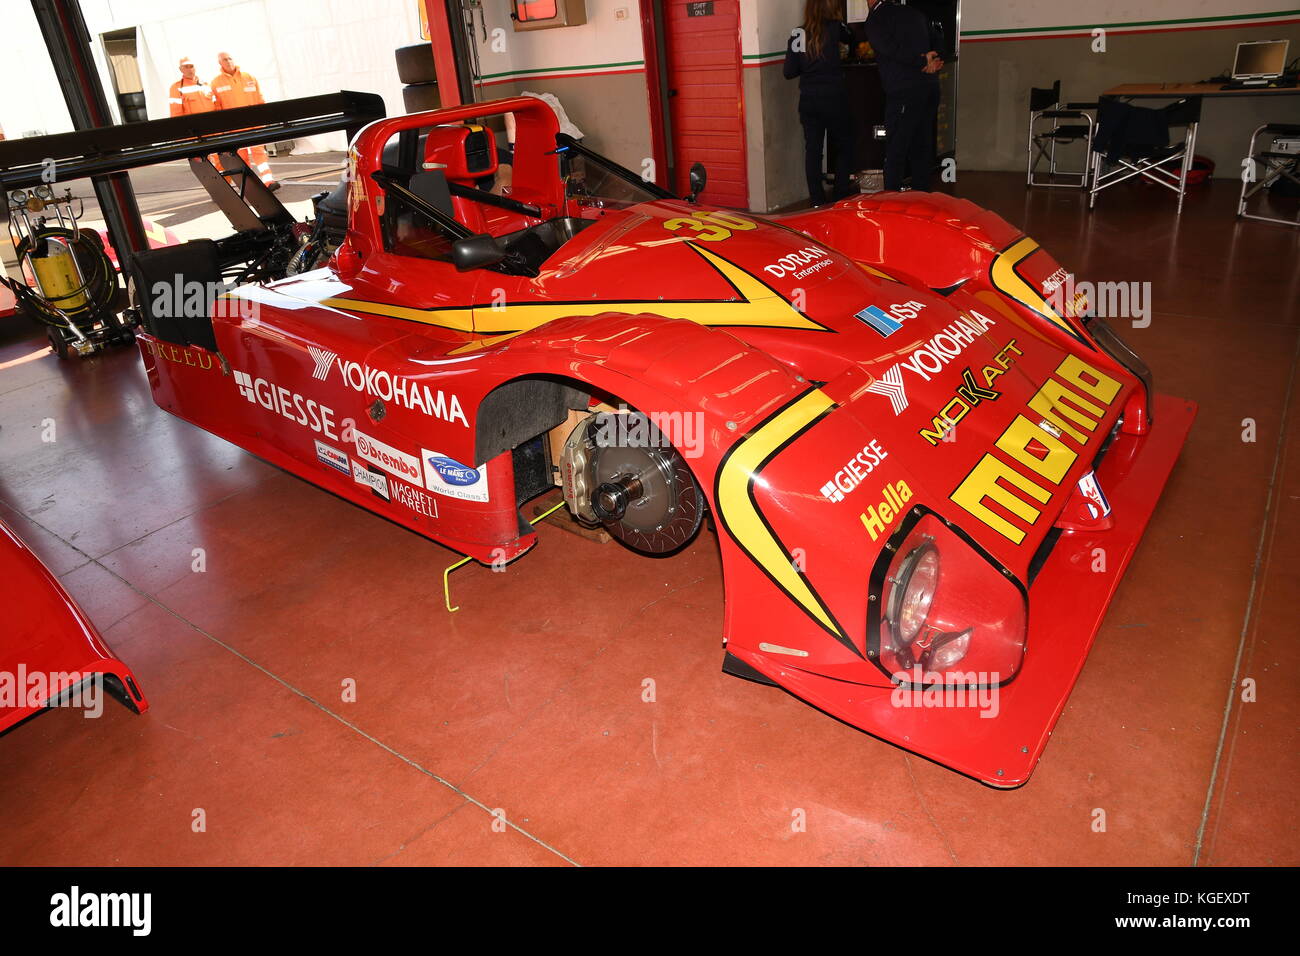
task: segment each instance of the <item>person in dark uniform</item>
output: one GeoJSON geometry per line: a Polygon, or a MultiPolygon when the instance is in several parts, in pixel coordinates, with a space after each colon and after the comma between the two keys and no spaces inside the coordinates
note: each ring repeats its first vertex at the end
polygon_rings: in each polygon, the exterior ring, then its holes
{"type": "Polygon", "coordinates": [[[837,200],[852,194],[856,188],[851,180],[854,139],[840,54],[840,43],[853,43],[852,35],[842,17],[842,0],[806,0],[803,26],[791,33],[784,65],[784,74],[787,79],[799,78],[799,113],[805,140],[805,170],[811,204],[818,207],[827,201],[822,175],[823,145],[828,133],[835,150],[835,178],[833,198],[837,200]]]}
{"type": "Polygon", "coordinates": [[[886,98],[886,154],[884,164],[884,189],[900,190],[910,172],[912,189],[929,191],[931,185],[935,156],[934,134],[940,95],[938,75],[944,64],[935,48],[940,45],[925,15],[919,9],[884,0],[868,0],[869,14],[864,25],[865,35],[874,52],[886,98]]]}

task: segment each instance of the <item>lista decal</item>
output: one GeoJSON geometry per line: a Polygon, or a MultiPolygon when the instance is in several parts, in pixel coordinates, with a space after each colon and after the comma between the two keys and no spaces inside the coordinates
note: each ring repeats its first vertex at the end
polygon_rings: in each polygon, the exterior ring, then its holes
{"type": "Polygon", "coordinates": [[[887,533],[894,521],[906,510],[904,506],[912,497],[911,489],[906,482],[901,480],[893,483],[886,483],[883,490],[883,500],[860,515],[860,519],[874,542],[887,533]]]}
{"type": "Polygon", "coordinates": [[[891,305],[887,311],[875,305],[868,306],[854,316],[869,326],[883,337],[888,337],[903,328],[903,322],[916,317],[925,308],[925,304],[916,300],[911,300],[905,303],[891,305]]]}
{"type": "Polygon", "coordinates": [[[988,527],[1018,545],[1043,512],[1039,505],[1046,505],[1100,425],[1122,388],[1121,383],[1076,357],[1068,355],[1027,404],[1034,417],[1017,416],[995,443],[995,452],[987,452],[949,498],[988,527]],[[985,502],[999,506],[996,511],[985,502]]]}
{"type": "Polygon", "coordinates": [[[864,479],[871,474],[876,466],[887,457],[889,453],[880,448],[878,439],[874,439],[866,445],[842,468],[834,474],[833,479],[821,488],[822,495],[833,503],[844,500],[845,495],[855,490],[864,479]]]}
{"type": "Polygon", "coordinates": [[[438,494],[466,501],[485,503],[490,501],[487,479],[487,464],[472,469],[439,452],[422,449],[421,455],[425,465],[425,487],[438,494]]]}
{"type": "Polygon", "coordinates": [[[379,467],[393,475],[418,486],[423,487],[420,463],[418,459],[385,443],[354,429],[355,442],[358,457],[379,467]]]}
{"type": "Polygon", "coordinates": [[[345,385],[354,390],[389,403],[397,403],[407,408],[450,423],[459,423],[468,429],[468,422],[458,396],[434,389],[415,380],[364,364],[342,359],[333,352],[312,346],[307,348],[313,362],[313,377],[322,380],[326,379],[331,368],[337,367],[345,385]]]}
{"type": "Polygon", "coordinates": [[[248,373],[232,369],[239,392],[250,402],[281,415],[285,418],[305,426],[329,439],[337,441],[333,410],[303,396],[271,383],[262,378],[253,379],[248,373]]]}
{"type": "Polygon", "coordinates": [[[318,460],[346,475],[350,473],[350,460],[347,454],[318,440],[314,442],[318,460]]]}
{"type": "Polygon", "coordinates": [[[370,470],[360,462],[352,462],[352,475],[355,483],[369,487],[374,493],[386,501],[391,500],[390,496],[388,480],[384,474],[370,470]]]}
{"type": "Polygon", "coordinates": [[[414,512],[433,518],[438,518],[437,503],[435,498],[421,491],[398,482],[392,482],[391,486],[392,498],[414,512]]]}
{"type": "Polygon", "coordinates": [[[867,387],[868,391],[881,395],[889,400],[896,416],[902,413],[909,405],[903,374],[905,370],[927,382],[955,358],[959,357],[972,342],[996,323],[976,310],[971,310],[969,316],[963,315],[914,351],[907,360],[895,364],[867,387]]]}

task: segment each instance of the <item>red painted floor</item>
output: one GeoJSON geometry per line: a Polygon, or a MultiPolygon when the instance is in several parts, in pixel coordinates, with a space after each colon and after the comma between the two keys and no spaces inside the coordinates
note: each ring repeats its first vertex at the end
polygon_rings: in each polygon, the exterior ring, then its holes
{"type": "Polygon", "coordinates": [[[1153,322],[1123,333],[1154,369],[1160,388],[1199,401],[1201,416],[1038,770],[1026,788],[997,792],[844,726],[780,692],[721,674],[721,590],[714,540],[706,533],[681,555],[656,562],[543,527],[537,551],[500,574],[472,565],[452,575],[458,614],[442,608],[441,572],[455,554],[313,488],[156,409],[132,351],[60,365],[29,328],[0,325],[0,514],[47,562],[139,676],[153,708],[140,718],[111,703],[98,721],[54,710],[0,738],[0,863],[79,864],[1300,864],[1296,825],[1300,443],[1295,375],[1300,332],[1300,230],[1234,220],[1235,184],[1225,179],[1190,198],[1180,222],[1165,194],[1137,187],[1105,194],[1094,214],[1067,190],[1026,190],[1013,174],[964,174],[959,192],[1023,225],[1083,280],[1152,282],[1153,322]],[[1255,420],[1256,441],[1242,442],[1243,419],[1255,420]],[[1239,684],[1249,677],[1257,699],[1244,704],[1239,684]],[[1106,811],[1106,832],[1093,832],[1094,809],[1106,811]],[[47,418],[57,427],[53,444],[40,438],[47,418]],[[645,679],[654,680],[655,702],[642,700],[645,679]],[[207,570],[193,571],[195,549],[203,549],[207,570]]]}

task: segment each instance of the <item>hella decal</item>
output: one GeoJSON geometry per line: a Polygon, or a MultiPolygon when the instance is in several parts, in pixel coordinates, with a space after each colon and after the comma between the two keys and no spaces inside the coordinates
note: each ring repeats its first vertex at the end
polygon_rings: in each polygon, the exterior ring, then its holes
{"type": "Polygon", "coordinates": [[[878,440],[874,439],[866,445],[841,469],[835,473],[832,480],[821,488],[822,495],[832,502],[842,501],[846,495],[856,489],[861,482],[888,456],[887,452],[880,448],[878,440]]]}
{"type": "Polygon", "coordinates": [[[490,501],[487,483],[487,464],[474,468],[465,465],[439,452],[422,449],[421,455],[425,465],[425,487],[438,494],[467,501],[486,502],[490,501]]]}
{"type": "Polygon", "coordinates": [[[434,389],[415,380],[364,364],[342,359],[334,352],[312,346],[307,348],[314,365],[313,378],[324,381],[332,368],[337,367],[345,385],[353,390],[388,403],[397,403],[407,408],[450,423],[459,423],[468,429],[468,422],[458,396],[434,389]]]}
{"type": "Polygon", "coordinates": [[[359,462],[352,462],[352,475],[355,483],[369,487],[374,493],[386,501],[390,500],[390,495],[387,477],[381,473],[371,470],[359,462]]]}
{"type": "Polygon", "coordinates": [[[318,460],[324,464],[337,470],[346,475],[350,473],[350,461],[347,454],[318,440],[314,442],[318,460]]]}
{"type": "Polygon", "coordinates": [[[984,365],[977,374],[969,365],[962,372],[962,382],[957,386],[955,396],[949,400],[934,418],[929,428],[923,427],[917,433],[933,446],[942,441],[970,411],[985,401],[996,401],[1002,393],[993,388],[993,384],[1016,360],[1008,353],[1023,354],[1012,339],[995,357],[996,365],[984,365]]]}
{"type": "Polygon", "coordinates": [[[332,440],[338,440],[333,415],[333,410],[288,389],[273,384],[262,378],[253,379],[248,373],[232,369],[239,393],[250,402],[276,413],[332,440]]]}
{"type": "Polygon", "coordinates": [[[1016,545],[1021,543],[1042,512],[1041,505],[1046,505],[1092,437],[1121,390],[1121,383],[1076,357],[1068,355],[1027,404],[1035,418],[1018,415],[995,443],[995,451],[986,453],[950,496],[953,502],[1016,545]],[[1037,477],[1028,477],[1021,468],[1037,477]]]}
{"type": "Polygon", "coordinates": [[[894,521],[906,510],[904,506],[912,497],[911,489],[906,482],[901,480],[893,483],[886,483],[883,490],[883,500],[860,515],[860,519],[874,542],[887,533],[894,521]]]}
{"type": "Polygon", "coordinates": [[[869,391],[889,399],[895,415],[899,414],[909,406],[903,375],[905,370],[927,382],[954,359],[960,356],[976,337],[984,334],[996,322],[972,309],[968,315],[963,315],[914,351],[907,360],[895,364],[867,387],[869,391]]]}
{"type": "Polygon", "coordinates": [[[914,318],[925,308],[925,304],[915,300],[890,306],[888,310],[872,305],[856,313],[855,317],[869,326],[883,337],[888,337],[901,329],[906,320],[914,318]]]}
{"type": "Polygon", "coordinates": [[[412,456],[354,429],[355,442],[358,457],[379,467],[393,475],[418,486],[423,486],[419,459],[412,456]]]}

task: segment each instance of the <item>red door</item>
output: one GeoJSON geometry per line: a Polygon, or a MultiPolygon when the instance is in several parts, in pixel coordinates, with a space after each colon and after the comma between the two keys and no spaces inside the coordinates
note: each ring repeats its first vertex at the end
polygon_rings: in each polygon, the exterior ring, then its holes
{"type": "Polygon", "coordinates": [[[663,1],[668,94],[674,174],[674,191],[681,195],[689,194],[688,173],[693,162],[702,162],[708,169],[708,185],[701,198],[711,204],[743,209],[748,207],[739,0],[709,0],[705,2],[663,1]]]}

